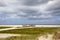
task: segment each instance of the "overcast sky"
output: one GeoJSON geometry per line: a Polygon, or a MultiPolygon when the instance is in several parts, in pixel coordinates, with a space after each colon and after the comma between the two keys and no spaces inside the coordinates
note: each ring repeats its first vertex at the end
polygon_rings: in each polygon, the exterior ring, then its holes
{"type": "Polygon", "coordinates": [[[60,24],[60,0],[0,0],[0,24],[60,24]]]}

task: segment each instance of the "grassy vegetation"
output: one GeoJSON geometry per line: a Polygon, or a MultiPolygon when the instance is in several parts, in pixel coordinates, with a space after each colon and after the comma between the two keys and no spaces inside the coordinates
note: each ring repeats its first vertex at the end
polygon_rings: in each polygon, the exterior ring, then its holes
{"type": "Polygon", "coordinates": [[[8,33],[19,34],[40,34],[41,33],[42,34],[46,32],[51,33],[55,32],[56,30],[60,29],[59,27],[53,27],[47,28],[49,27],[45,28],[47,27],[43,28],[31,28],[19,29],[8,30],[4,31],[0,31],[0,33],[8,33]]]}
{"type": "Polygon", "coordinates": [[[51,28],[47,27],[43,28],[44,27],[39,28],[41,27],[37,27],[33,28],[27,28],[21,29],[19,28],[11,30],[0,31],[0,33],[5,33],[18,34],[24,34],[25,36],[17,37],[18,38],[14,37],[10,37],[5,40],[35,40],[35,38],[41,34],[44,35],[42,34],[49,33],[54,33],[58,30],[60,30],[60,27],[49,27],[51,28]],[[27,35],[31,35],[29,36],[27,36],[27,35]]]}
{"type": "Polygon", "coordinates": [[[14,36],[6,38],[6,40],[34,40],[36,39],[30,36],[23,36],[19,37],[17,36],[14,36]]]}
{"type": "Polygon", "coordinates": [[[11,27],[4,26],[0,26],[0,29],[11,28],[11,27]]]}

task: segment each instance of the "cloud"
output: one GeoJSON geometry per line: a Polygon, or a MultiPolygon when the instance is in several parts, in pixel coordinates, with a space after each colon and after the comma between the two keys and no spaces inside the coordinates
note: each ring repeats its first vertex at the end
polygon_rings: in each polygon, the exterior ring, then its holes
{"type": "Polygon", "coordinates": [[[30,6],[34,6],[38,5],[43,4],[49,1],[50,0],[19,0],[19,3],[20,1],[23,5],[30,6]]]}
{"type": "Polygon", "coordinates": [[[60,0],[51,0],[46,3],[41,5],[39,5],[34,8],[35,10],[35,8],[39,10],[38,14],[39,13],[43,15],[49,15],[47,16],[49,19],[49,16],[55,17],[56,16],[60,16],[60,3],[59,5],[60,1],[60,0]]]}
{"type": "Polygon", "coordinates": [[[60,0],[52,0],[54,1],[50,1],[46,4],[44,9],[45,11],[50,13],[51,15],[56,16],[60,15],[60,0]]]}
{"type": "Polygon", "coordinates": [[[53,19],[57,20],[56,19],[58,15],[60,18],[60,0],[0,0],[0,19],[6,20],[4,19],[8,20],[6,19],[18,19],[16,18],[21,19],[25,19],[29,20],[29,18],[34,19],[35,18],[39,20],[42,20],[40,19],[45,20],[46,19],[47,20],[51,19],[49,20],[53,19]]]}

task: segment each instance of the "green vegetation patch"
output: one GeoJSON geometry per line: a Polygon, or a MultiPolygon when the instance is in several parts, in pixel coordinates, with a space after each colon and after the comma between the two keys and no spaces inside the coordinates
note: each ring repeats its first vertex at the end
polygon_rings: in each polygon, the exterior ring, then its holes
{"type": "Polygon", "coordinates": [[[11,27],[4,26],[0,26],[0,29],[11,28],[11,27]]]}
{"type": "Polygon", "coordinates": [[[29,28],[19,29],[15,29],[3,31],[0,31],[0,33],[8,33],[19,34],[42,34],[46,32],[51,33],[55,32],[56,30],[60,29],[59,27],[53,27],[49,28],[29,28]]]}

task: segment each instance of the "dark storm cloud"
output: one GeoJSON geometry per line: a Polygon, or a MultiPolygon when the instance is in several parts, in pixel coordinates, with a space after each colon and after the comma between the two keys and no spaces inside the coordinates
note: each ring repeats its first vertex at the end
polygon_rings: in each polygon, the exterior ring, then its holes
{"type": "Polygon", "coordinates": [[[24,8],[26,9],[21,9],[19,12],[21,11],[22,12],[24,13],[22,15],[18,13],[18,16],[23,17],[29,18],[33,18],[34,16],[38,17],[36,16],[41,16],[41,13],[38,13],[38,10],[31,9],[29,8],[24,8]],[[24,14],[26,15],[23,15],[24,14]]]}
{"type": "Polygon", "coordinates": [[[27,14],[28,15],[35,15],[39,12],[37,10],[29,9],[22,9],[21,11],[27,14]]]}
{"type": "Polygon", "coordinates": [[[60,0],[56,0],[52,2],[51,5],[48,6],[46,10],[52,12],[51,14],[55,16],[60,16],[60,0]]]}
{"type": "Polygon", "coordinates": [[[60,16],[60,10],[52,12],[52,15],[56,16],[60,16]]]}
{"type": "Polygon", "coordinates": [[[23,5],[30,6],[34,6],[38,5],[43,4],[49,1],[50,0],[17,0],[20,1],[23,5]]]}
{"type": "Polygon", "coordinates": [[[0,2],[0,7],[5,7],[6,5],[0,2]]]}

